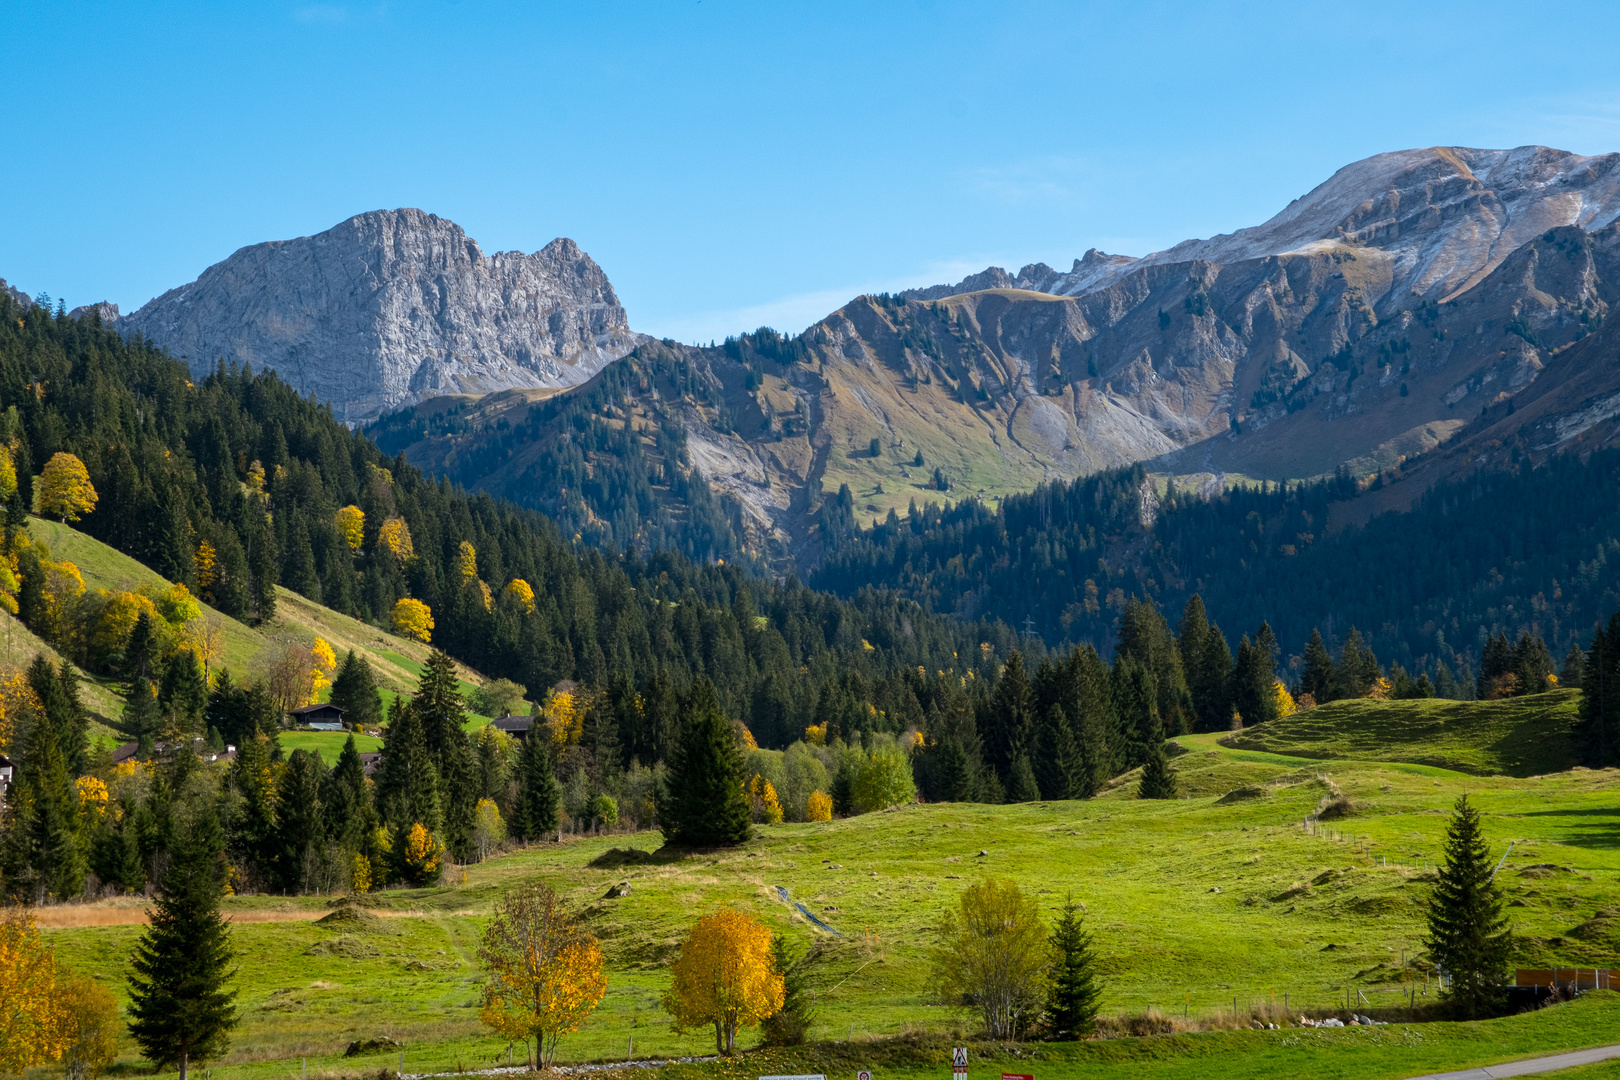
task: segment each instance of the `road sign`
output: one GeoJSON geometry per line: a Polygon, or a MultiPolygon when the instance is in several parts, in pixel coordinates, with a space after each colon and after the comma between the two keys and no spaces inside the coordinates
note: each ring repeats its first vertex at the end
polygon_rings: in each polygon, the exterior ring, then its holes
{"type": "Polygon", "coordinates": [[[793,1074],[791,1075],[772,1075],[760,1076],[757,1080],[826,1080],[825,1074],[793,1074]]]}
{"type": "Polygon", "coordinates": [[[967,1068],[967,1056],[968,1052],[966,1047],[955,1047],[952,1051],[952,1064],[954,1070],[961,1070],[967,1068]]]}
{"type": "Polygon", "coordinates": [[[1012,1074],[1002,1073],[1002,1080],[1035,1080],[1031,1074],[1012,1074]]]}
{"type": "Polygon", "coordinates": [[[860,1070],[857,1074],[857,1080],[872,1080],[872,1073],[868,1070],[860,1070]]]}

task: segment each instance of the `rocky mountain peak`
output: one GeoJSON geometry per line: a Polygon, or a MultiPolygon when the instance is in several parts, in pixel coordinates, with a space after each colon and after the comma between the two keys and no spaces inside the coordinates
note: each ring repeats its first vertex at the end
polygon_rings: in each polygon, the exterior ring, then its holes
{"type": "Polygon", "coordinates": [[[444,394],[481,394],[503,389],[571,386],[584,381],[639,342],[604,271],[570,239],[558,238],[533,255],[511,250],[487,256],[459,225],[418,208],[361,213],[317,235],[247,246],[206,270],[197,280],[156,298],[117,323],[125,333],[139,332],[203,372],[221,361],[273,369],[296,388],[332,405],[339,418],[365,420],[402,405],[444,394]]]}

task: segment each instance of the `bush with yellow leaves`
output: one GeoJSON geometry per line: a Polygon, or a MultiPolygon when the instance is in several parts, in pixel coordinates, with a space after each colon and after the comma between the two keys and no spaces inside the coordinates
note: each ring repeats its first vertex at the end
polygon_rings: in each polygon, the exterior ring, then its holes
{"type": "Polygon", "coordinates": [[[672,985],[662,998],[663,1008],[672,1015],[677,1033],[713,1025],[718,1053],[732,1054],[738,1028],[753,1027],[782,1008],[785,993],[784,978],[772,962],[771,931],[745,912],[729,909],[700,918],[681,946],[680,956],[671,969],[672,985]]]}

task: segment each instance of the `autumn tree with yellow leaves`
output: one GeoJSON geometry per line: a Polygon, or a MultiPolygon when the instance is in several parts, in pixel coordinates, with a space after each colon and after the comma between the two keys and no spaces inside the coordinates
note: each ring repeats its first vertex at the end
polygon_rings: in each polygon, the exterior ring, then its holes
{"type": "Polygon", "coordinates": [[[510,890],[498,901],[478,953],[488,975],[479,1018],[502,1037],[526,1044],[533,1040],[540,1067],[551,1066],[561,1037],[576,1031],[603,998],[607,985],[600,946],[548,885],[537,883],[510,890]]]}
{"type": "Polygon", "coordinates": [[[357,553],[362,549],[364,535],[365,513],[357,506],[352,504],[339,509],[334,516],[334,523],[340,534],[351,550],[357,553]]]}
{"type": "Polygon", "coordinates": [[[412,538],[408,525],[403,518],[396,516],[387,519],[378,530],[377,548],[391,555],[402,565],[414,557],[414,550],[412,538]]]}
{"type": "Polygon", "coordinates": [[[712,1024],[718,1053],[728,1055],[733,1053],[737,1029],[754,1026],[784,1006],[784,976],[776,971],[772,959],[772,935],[764,925],[750,915],[732,908],[700,918],[681,945],[680,957],[672,967],[672,985],[662,998],[663,1007],[674,1017],[673,1029],[680,1034],[712,1024]]]}
{"type": "Polygon", "coordinates": [[[0,1073],[21,1074],[25,1069],[59,1060],[73,1039],[72,1017],[59,991],[54,953],[39,935],[31,913],[22,907],[11,907],[0,916],[0,1073]]]}
{"type": "Polygon", "coordinates": [[[513,600],[524,614],[532,614],[535,609],[535,595],[533,589],[528,582],[520,578],[513,578],[504,589],[505,594],[513,600]]]}
{"type": "Polygon", "coordinates": [[[83,462],[72,453],[58,452],[47,463],[35,486],[36,512],[42,516],[55,517],[64,522],[75,521],[94,510],[99,498],[83,462]]]}
{"type": "Polygon", "coordinates": [[[396,603],[392,613],[392,621],[395,634],[425,643],[431,643],[431,632],[435,625],[430,607],[421,601],[410,598],[403,598],[396,603]]]}

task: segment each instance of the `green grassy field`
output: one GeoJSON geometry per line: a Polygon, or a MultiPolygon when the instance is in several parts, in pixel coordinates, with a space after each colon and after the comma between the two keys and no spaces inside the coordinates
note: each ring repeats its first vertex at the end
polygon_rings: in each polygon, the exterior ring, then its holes
{"type": "MultiPolygon", "coordinates": [[[[815,1039],[834,1042],[966,1029],[970,1019],[933,1001],[924,956],[940,914],[968,883],[986,874],[1018,880],[1050,913],[1071,893],[1086,907],[1108,982],[1105,1011],[1215,1018],[1287,1001],[1290,1010],[1340,1008],[1348,993],[1395,1018],[1414,985],[1423,1004],[1422,909],[1451,801],[1465,791],[1481,806],[1494,852],[1517,841],[1500,879],[1511,899],[1522,967],[1613,965],[1620,947],[1620,772],[1577,770],[1541,777],[1482,777],[1415,763],[1306,759],[1324,747],[1297,739],[1293,755],[1220,746],[1213,736],[1188,736],[1176,761],[1186,799],[1137,801],[1129,778],[1095,800],[1006,806],[922,805],[832,822],[758,827],[756,839],[735,850],[666,860],[657,833],[589,837],[526,849],[453,873],[437,889],[383,892],[376,899],[385,918],[340,927],[311,921],[245,922],[236,927],[244,1023],[220,1077],[286,1077],[304,1055],[318,1075],[378,1069],[390,1061],[341,1058],[349,1040],[383,1034],[405,1042],[407,1072],[490,1065],[506,1048],[478,1026],[476,944],[492,900],[509,884],[542,878],[566,894],[602,940],[610,969],[609,995],[584,1029],[563,1043],[565,1060],[622,1056],[633,1035],[638,1056],[702,1053],[711,1042],[673,1034],[657,1003],[679,940],[695,915],[728,904],[749,909],[815,956],[810,983],[819,1000],[815,1039]],[[1333,792],[1350,799],[1352,813],[1312,831],[1300,824],[1333,792]],[[817,932],[779,895],[778,885],[837,929],[840,938],[817,932]],[[633,886],[624,899],[601,899],[620,880],[633,886]],[[613,847],[640,849],[630,860],[607,855],[613,847]]],[[[1356,1032],[1221,1032],[1060,1048],[1040,1075],[1087,1077],[1151,1060],[1155,1075],[1401,1076],[1449,1063],[1481,1062],[1605,1041],[1595,1030],[1619,1031],[1620,1009],[1613,999],[1499,1023],[1490,1039],[1447,1025],[1356,1032]]],[[[79,926],[48,931],[65,963],[100,975],[118,995],[136,926],[79,926]]],[[[325,898],[233,898],[228,907],[248,919],[325,912],[325,898]]],[[[896,1070],[935,1075],[939,1070],[896,1061],[896,1070]]]]}
{"type": "Polygon", "coordinates": [[[1460,702],[1436,699],[1413,701],[1341,701],[1319,706],[1270,724],[1245,729],[1222,739],[1224,746],[1308,757],[1417,762],[1477,775],[1500,774],[1523,777],[1566,770],[1577,761],[1570,734],[1578,713],[1579,691],[1561,690],[1529,697],[1487,702],[1460,702]]]}

